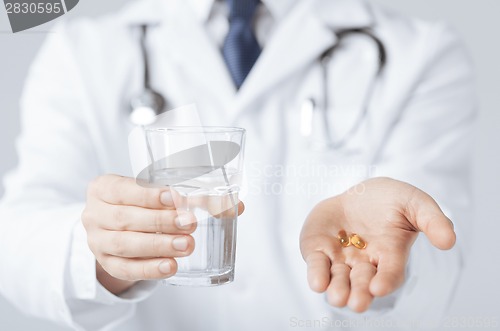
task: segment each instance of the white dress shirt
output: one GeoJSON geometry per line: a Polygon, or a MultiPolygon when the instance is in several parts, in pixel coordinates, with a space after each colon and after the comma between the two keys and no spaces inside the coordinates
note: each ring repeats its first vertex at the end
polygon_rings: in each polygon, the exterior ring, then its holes
{"type": "MultiPolygon", "coordinates": [[[[222,48],[225,38],[229,30],[228,11],[227,3],[223,0],[188,0],[196,15],[200,21],[204,24],[209,35],[215,44],[222,48]]],[[[254,16],[254,30],[257,41],[263,48],[267,41],[272,35],[274,26],[286,13],[289,9],[294,4],[294,0],[287,1],[277,0],[279,1],[267,0],[263,0],[259,5],[254,16]]]]}

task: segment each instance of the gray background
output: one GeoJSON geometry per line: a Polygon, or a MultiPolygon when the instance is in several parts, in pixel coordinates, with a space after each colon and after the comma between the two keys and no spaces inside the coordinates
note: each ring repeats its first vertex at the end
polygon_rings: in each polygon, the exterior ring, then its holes
{"type": "MultiPolygon", "coordinates": [[[[500,36],[500,21],[497,16],[500,11],[500,0],[421,0],[417,1],[401,0],[378,0],[376,1],[409,15],[431,20],[443,20],[449,22],[461,34],[475,61],[477,72],[477,83],[481,104],[481,111],[474,158],[475,169],[474,178],[474,190],[476,201],[476,232],[470,235],[470,247],[474,249],[454,302],[449,313],[450,317],[481,318],[500,317],[500,287],[497,282],[500,274],[498,239],[495,235],[499,233],[500,194],[496,186],[500,183],[500,154],[498,148],[500,121],[499,107],[500,103],[500,36]]],[[[27,71],[29,65],[50,28],[50,23],[24,33],[12,35],[5,10],[0,7],[0,156],[0,177],[17,163],[14,147],[15,138],[19,131],[18,101],[27,71]]],[[[60,328],[46,322],[24,316],[0,296],[0,331],[19,330],[59,330],[60,328]]],[[[95,16],[115,10],[128,0],[87,0],[81,2],[68,16],[90,15],[95,16]]],[[[0,197],[3,193],[3,187],[0,187],[0,197]]]]}

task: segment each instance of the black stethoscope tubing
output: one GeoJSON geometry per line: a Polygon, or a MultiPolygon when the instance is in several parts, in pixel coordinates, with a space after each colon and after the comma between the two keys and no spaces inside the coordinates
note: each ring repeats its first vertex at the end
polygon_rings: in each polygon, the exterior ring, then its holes
{"type": "Polygon", "coordinates": [[[146,43],[148,30],[149,26],[145,24],[140,26],[141,33],[140,42],[141,55],[143,63],[143,89],[138,95],[130,99],[130,103],[129,104],[130,108],[129,121],[136,125],[145,125],[152,124],[157,116],[164,112],[166,107],[166,102],[165,98],[162,94],[151,87],[150,70],[150,61],[146,43]]]}
{"type": "MultiPolygon", "coordinates": [[[[321,54],[319,61],[322,69],[323,91],[323,111],[325,130],[328,137],[327,147],[335,149],[340,148],[358,131],[369,110],[369,104],[373,97],[375,88],[375,84],[380,77],[387,63],[387,55],[386,50],[381,40],[374,34],[370,28],[356,28],[333,31],[337,38],[337,42],[321,54]],[[334,53],[341,44],[342,40],[349,36],[355,34],[360,34],[369,37],[376,45],[378,52],[378,69],[369,87],[368,92],[363,102],[362,109],[354,124],[351,128],[344,136],[336,142],[332,142],[332,137],[328,119],[328,110],[332,102],[329,93],[329,82],[328,67],[334,53]]],[[[150,114],[158,115],[164,112],[166,107],[166,101],[163,95],[152,88],[150,78],[150,68],[148,52],[146,44],[148,25],[145,24],[140,26],[141,30],[140,47],[142,56],[144,72],[143,79],[143,91],[137,96],[130,100],[130,119],[133,124],[140,125],[150,124],[148,123],[138,123],[134,116],[140,110],[149,109],[153,110],[150,114]]],[[[316,105],[315,100],[310,100],[315,108],[316,105]]]]}
{"type": "MultiPolygon", "coordinates": [[[[381,40],[368,28],[358,28],[354,29],[347,29],[334,32],[337,38],[337,42],[321,54],[319,61],[322,69],[323,91],[323,117],[324,131],[327,136],[326,148],[338,149],[344,146],[351,137],[360,129],[361,125],[368,114],[369,109],[369,105],[373,97],[376,83],[382,74],[387,62],[387,55],[386,50],[381,40]],[[330,107],[333,103],[329,92],[330,88],[330,82],[328,72],[328,67],[334,53],[341,45],[342,40],[349,36],[355,34],[359,34],[369,37],[376,45],[378,53],[378,69],[368,88],[368,91],[362,105],[361,111],[353,125],[343,137],[334,143],[328,119],[330,107]]],[[[315,108],[316,106],[315,100],[310,100],[315,108]]]]}

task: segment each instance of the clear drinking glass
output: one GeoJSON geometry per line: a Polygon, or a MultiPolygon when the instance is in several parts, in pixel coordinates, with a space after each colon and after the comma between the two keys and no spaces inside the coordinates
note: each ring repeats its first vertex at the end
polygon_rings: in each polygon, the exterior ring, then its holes
{"type": "Polygon", "coordinates": [[[195,215],[197,227],[193,235],[195,242],[195,249],[190,256],[176,259],[178,264],[178,271],[173,277],[166,279],[163,283],[175,285],[208,286],[219,285],[231,282],[234,278],[235,253],[238,207],[244,154],[245,130],[240,128],[224,127],[167,127],[165,128],[146,128],[145,133],[151,165],[140,173],[137,180],[140,185],[158,187],[169,187],[172,193],[176,209],[180,215],[184,212],[190,212],[195,215]]]}

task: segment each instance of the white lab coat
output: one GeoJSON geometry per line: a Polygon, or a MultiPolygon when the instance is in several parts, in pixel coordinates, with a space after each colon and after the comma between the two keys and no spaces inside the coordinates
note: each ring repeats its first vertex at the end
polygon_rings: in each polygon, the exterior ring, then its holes
{"type": "MultiPolygon", "coordinates": [[[[431,324],[443,316],[456,288],[462,265],[462,244],[470,228],[469,152],[472,125],[476,108],[470,62],[453,32],[444,25],[407,19],[360,0],[321,0],[299,1],[277,27],[241,90],[237,94],[221,56],[184,0],[138,1],[122,12],[97,20],[84,20],[64,25],[50,35],[30,71],[22,101],[22,133],[18,141],[19,167],[5,180],[6,192],[0,207],[0,292],[25,312],[85,330],[277,330],[295,329],[309,325],[351,327],[346,318],[354,318],[360,326],[367,315],[399,319],[399,324],[415,326],[418,321],[431,324]],[[132,127],[127,122],[127,101],[141,90],[142,74],[141,58],[134,23],[159,21],[163,24],[151,30],[148,44],[152,63],[152,85],[164,94],[171,107],[196,102],[204,125],[240,126],[248,129],[246,159],[249,193],[245,200],[247,209],[239,221],[235,283],[215,288],[158,287],[147,281],[118,298],[105,291],[95,280],[94,261],[79,217],[84,207],[87,182],[100,174],[113,173],[131,176],[126,137],[132,127]],[[431,247],[426,238],[419,238],[413,248],[406,282],[400,290],[386,299],[376,300],[370,312],[360,315],[329,307],[323,295],[308,290],[305,266],[300,255],[298,235],[306,215],[319,200],[339,193],[369,176],[388,176],[412,183],[434,196],[454,222],[459,236],[456,248],[445,253],[431,247]],[[388,51],[388,63],[383,77],[379,80],[368,113],[354,137],[341,150],[314,150],[300,133],[302,103],[307,97],[322,98],[321,72],[318,60],[321,53],[337,41],[332,29],[372,26],[388,51]]],[[[374,44],[363,37],[351,37],[329,63],[330,93],[336,101],[329,111],[329,125],[334,134],[341,134],[355,122],[377,66],[377,53],[374,44]]]]}

